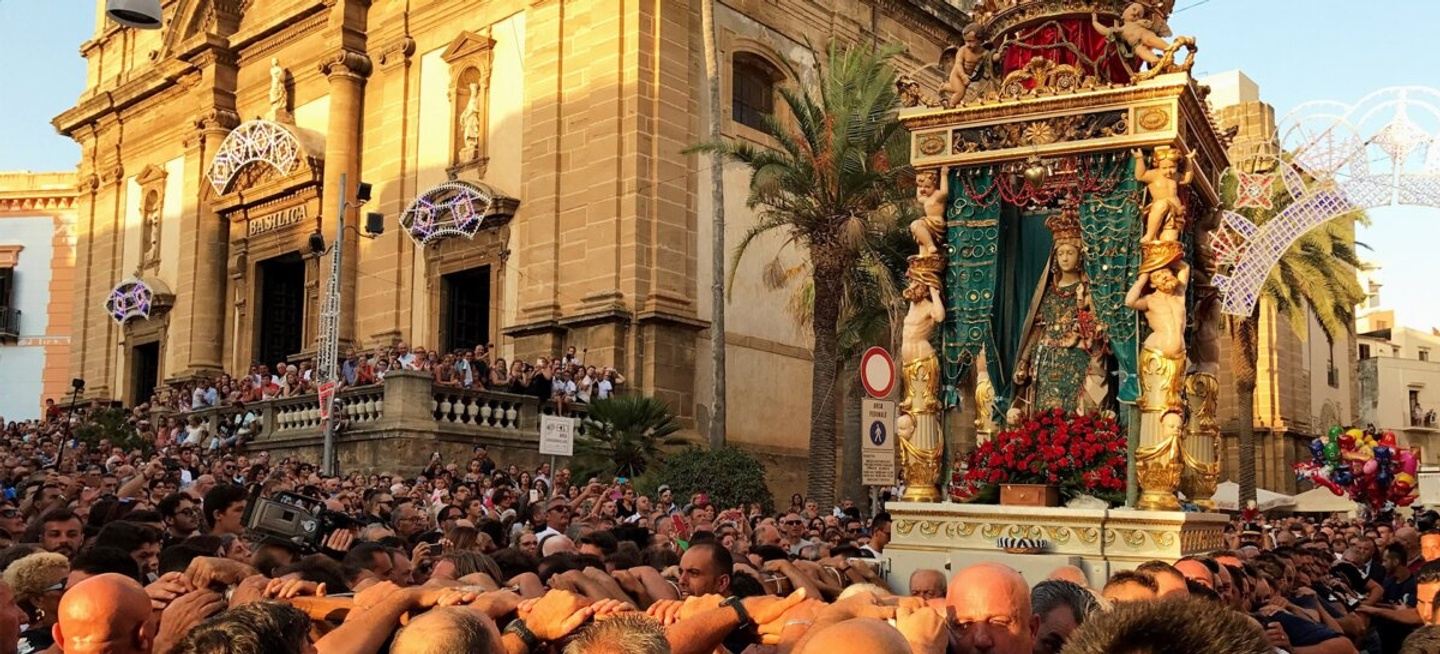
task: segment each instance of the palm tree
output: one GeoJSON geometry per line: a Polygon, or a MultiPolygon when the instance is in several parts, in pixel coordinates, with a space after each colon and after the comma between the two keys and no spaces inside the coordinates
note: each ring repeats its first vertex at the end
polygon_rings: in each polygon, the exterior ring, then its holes
{"type": "MultiPolygon", "coordinates": [[[[712,398],[709,440],[711,448],[720,448],[726,443],[727,401],[725,323],[726,299],[724,291],[724,257],[719,255],[725,251],[725,226],[723,156],[718,152],[712,152],[710,161],[712,218],[712,252],[717,253],[712,262],[712,311],[710,331],[710,340],[712,359],[712,398]]],[[[712,142],[721,139],[720,88],[714,5],[718,0],[702,0],[702,22],[705,70],[711,108],[708,118],[708,137],[712,142]]]]}
{"type": "MultiPolygon", "coordinates": [[[[1228,327],[1231,343],[1231,364],[1235,379],[1239,423],[1238,430],[1240,503],[1256,497],[1254,402],[1258,366],[1259,304],[1272,306],[1276,317],[1287,320],[1296,334],[1303,338],[1307,332],[1309,314],[1315,316],[1328,342],[1332,345],[1354,328],[1354,307],[1365,298],[1354,272],[1360,265],[1353,236],[1353,223],[1364,220],[1364,214],[1348,214],[1334,219],[1307,232],[1282,255],[1262,286],[1256,309],[1244,317],[1228,316],[1228,327]]],[[[1248,217],[1258,225],[1283,210],[1292,200],[1283,189],[1276,189],[1272,199],[1274,210],[1250,213],[1248,217]]],[[[1227,184],[1221,192],[1233,199],[1234,184],[1227,184]]]]}
{"type": "MultiPolygon", "coordinates": [[[[877,344],[892,346],[897,342],[899,326],[904,310],[898,294],[907,266],[906,256],[913,251],[914,243],[905,227],[913,217],[915,205],[903,205],[894,221],[878,220],[873,224],[877,231],[870,249],[863,253],[860,263],[849,270],[837,324],[837,348],[844,384],[844,413],[840,421],[841,460],[840,491],[842,497],[859,501],[865,494],[859,469],[861,461],[860,440],[861,406],[865,393],[859,381],[860,357],[869,346],[877,344]]],[[[806,263],[786,267],[781,262],[777,251],[776,258],[767,264],[762,280],[772,290],[792,288],[792,295],[786,308],[802,327],[810,328],[814,300],[813,285],[808,282],[794,284],[796,280],[810,277],[810,266],[806,263]]]]}
{"type": "Polygon", "coordinates": [[[681,427],[665,403],[657,399],[634,394],[623,394],[591,403],[588,408],[584,433],[576,439],[577,460],[575,466],[581,479],[594,474],[621,476],[633,478],[641,475],[663,455],[663,447],[681,445],[686,441],[675,435],[681,427]]]}
{"type": "Polygon", "coordinates": [[[737,141],[708,142],[695,148],[702,152],[718,152],[752,170],[747,204],[758,212],[758,222],[748,230],[733,253],[737,264],[750,244],[762,235],[778,231],[807,252],[810,277],[810,319],[813,341],[809,451],[808,496],[823,505],[833,502],[835,481],[836,385],[839,362],[838,331],[850,273],[868,257],[879,223],[895,221],[893,211],[909,199],[908,137],[894,116],[898,103],[894,83],[896,72],[889,62],[898,49],[876,50],[868,47],[831,45],[816,89],[783,88],[778,91],[789,114],[784,121],[770,116],[763,130],[777,145],[771,149],[737,141]]]}

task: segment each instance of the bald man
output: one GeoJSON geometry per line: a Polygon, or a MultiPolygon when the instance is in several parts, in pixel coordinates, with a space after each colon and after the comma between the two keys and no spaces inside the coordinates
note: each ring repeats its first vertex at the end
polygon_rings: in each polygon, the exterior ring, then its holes
{"type": "Polygon", "coordinates": [[[952,617],[951,651],[961,654],[1030,654],[1039,617],[1032,614],[1028,585],[1018,572],[1004,565],[993,563],[982,563],[960,570],[950,582],[946,603],[952,617]]]}
{"type": "Polygon", "coordinates": [[[909,578],[909,595],[921,598],[927,601],[945,598],[946,593],[946,580],[944,575],[941,571],[932,569],[916,569],[909,578]]]}
{"type": "Polygon", "coordinates": [[[863,652],[877,654],[911,654],[911,647],[900,632],[886,623],[872,618],[855,618],[821,628],[805,642],[803,648],[796,654],[827,654],[835,652],[863,652]]]}
{"type": "Polygon", "coordinates": [[[56,645],[64,654],[149,654],[153,638],[148,622],[151,616],[150,601],[143,588],[131,578],[116,573],[108,573],[86,579],[68,590],[60,600],[58,621],[52,630],[56,645]]]}
{"type": "Polygon", "coordinates": [[[503,654],[504,650],[501,644],[501,635],[493,620],[480,611],[466,607],[449,607],[430,610],[413,619],[396,634],[390,650],[391,654],[442,654],[448,652],[464,652],[476,654],[503,654]]]}
{"type": "Polygon", "coordinates": [[[1063,565],[1058,567],[1049,574],[1047,580],[1067,581],[1088,589],[1089,583],[1083,570],[1076,566],[1072,565],[1063,565]]]}
{"type": "Polygon", "coordinates": [[[1215,591],[1215,583],[1214,574],[1202,561],[1195,559],[1183,559],[1174,563],[1174,567],[1188,580],[1194,581],[1210,589],[1215,591]]]}

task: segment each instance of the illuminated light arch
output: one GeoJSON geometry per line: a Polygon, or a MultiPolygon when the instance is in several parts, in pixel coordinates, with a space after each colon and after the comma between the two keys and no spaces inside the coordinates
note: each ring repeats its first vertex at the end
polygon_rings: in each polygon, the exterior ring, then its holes
{"type": "Polygon", "coordinates": [[[399,222],[410,237],[422,247],[443,238],[458,237],[473,239],[483,226],[497,227],[512,217],[518,202],[483,183],[453,180],[438,184],[418,196],[403,212],[399,222]]]}
{"type": "Polygon", "coordinates": [[[147,320],[168,310],[173,302],[173,294],[163,282],[151,278],[131,277],[121,282],[112,289],[104,303],[104,308],[107,313],[117,324],[124,325],[133,320],[147,320]]]}
{"type": "Polygon", "coordinates": [[[1353,105],[1330,101],[1309,102],[1296,108],[1281,121],[1281,147],[1290,154],[1288,161],[1264,154],[1243,160],[1227,174],[1234,174],[1240,186],[1235,208],[1262,207],[1279,182],[1294,202],[1258,227],[1242,214],[1224,210],[1220,226],[1209,239],[1220,271],[1214,278],[1224,314],[1247,316],[1253,312],[1263,283],[1281,257],[1305,232],[1351,211],[1394,205],[1440,207],[1440,89],[1412,86],[1387,88],[1369,94],[1353,105]]]}
{"type": "Polygon", "coordinates": [[[216,193],[222,195],[229,192],[238,174],[249,165],[259,163],[267,164],[282,176],[290,175],[298,169],[307,154],[307,149],[291,127],[270,121],[257,119],[240,124],[225,137],[212,160],[207,176],[216,193]]]}

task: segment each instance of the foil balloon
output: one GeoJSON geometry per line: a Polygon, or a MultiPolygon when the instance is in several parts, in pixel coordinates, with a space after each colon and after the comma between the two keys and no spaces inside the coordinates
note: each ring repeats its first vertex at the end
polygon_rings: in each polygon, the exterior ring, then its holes
{"type": "Polygon", "coordinates": [[[1375,460],[1379,461],[1384,466],[1390,462],[1393,451],[1390,447],[1383,445],[1377,445],[1372,450],[1375,460]]]}
{"type": "Polygon", "coordinates": [[[1373,458],[1362,463],[1362,475],[1367,477],[1376,474],[1380,469],[1380,464],[1378,460],[1373,458]]]}
{"type": "Polygon", "coordinates": [[[1388,431],[1382,433],[1378,442],[1383,445],[1394,448],[1397,444],[1395,433],[1388,431]]]}
{"type": "Polygon", "coordinates": [[[1406,449],[1401,449],[1398,454],[1400,465],[1402,472],[1413,476],[1418,471],[1418,460],[1412,450],[1406,449]]]}
{"type": "Polygon", "coordinates": [[[1328,433],[1328,437],[1333,440],[1338,438],[1342,434],[1344,430],[1340,425],[1334,425],[1329,428],[1328,433]]]}
{"type": "Polygon", "coordinates": [[[1318,465],[1324,461],[1324,443],[1318,438],[1311,441],[1309,445],[1309,448],[1312,455],[1313,462],[1318,465]]]}
{"type": "Polygon", "coordinates": [[[1324,446],[1325,459],[1332,465],[1338,464],[1340,457],[1340,444],[1335,440],[1329,440],[1324,446]]]}

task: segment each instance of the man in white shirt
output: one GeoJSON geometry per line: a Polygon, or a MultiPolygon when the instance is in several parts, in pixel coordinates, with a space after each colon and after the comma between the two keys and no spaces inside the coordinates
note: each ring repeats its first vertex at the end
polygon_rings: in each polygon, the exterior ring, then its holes
{"type": "Polygon", "coordinates": [[[565,534],[571,522],[570,508],[567,500],[560,498],[555,498],[548,502],[546,508],[546,527],[535,535],[542,544],[547,537],[565,534]]]}
{"type": "Polygon", "coordinates": [[[271,383],[278,386],[282,386],[284,383],[286,375],[288,371],[288,366],[284,361],[278,362],[275,368],[275,373],[271,378],[271,383]]]}
{"type": "Polygon", "coordinates": [[[891,518],[887,512],[880,512],[871,521],[869,541],[864,545],[860,547],[863,558],[882,558],[884,549],[890,539],[891,518]]]}
{"type": "Polygon", "coordinates": [[[395,348],[395,358],[401,369],[413,369],[416,358],[414,354],[410,352],[408,344],[404,342],[398,342],[395,348]]]}

